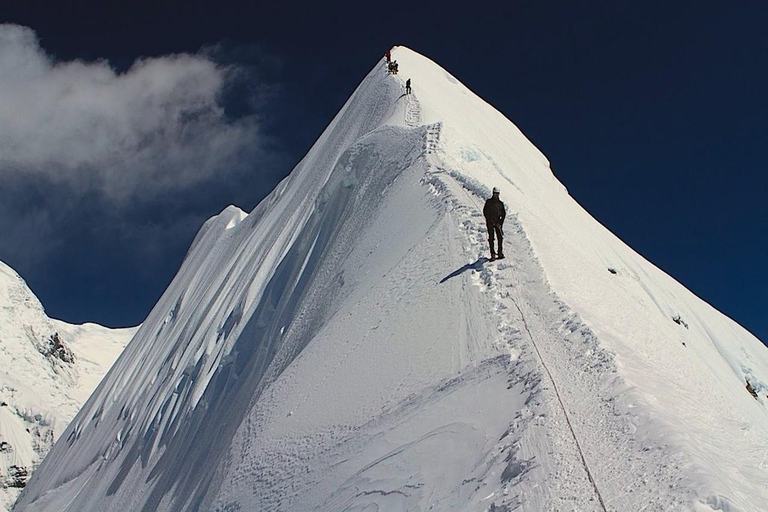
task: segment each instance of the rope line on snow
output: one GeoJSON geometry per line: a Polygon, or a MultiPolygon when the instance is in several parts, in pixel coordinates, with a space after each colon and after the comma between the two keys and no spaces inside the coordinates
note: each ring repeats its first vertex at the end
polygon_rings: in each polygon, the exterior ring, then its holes
{"type": "Polygon", "coordinates": [[[608,512],[605,503],[587,463],[582,449],[556,384],[555,380],[552,375],[542,356],[540,351],[530,330],[524,314],[518,303],[514,298],[510,296],[520,315],[527,333],[542,365],[552,383],[555,394],[562,409],[569,429],[571,433],[580,456],[582,464],[587,474],[589,480],[593,487],[603,511],[608,512]]]}
{"type": "MultiPolygon", "coordinates": [[[[514,297],[510,296],[512,301],[519,313],[524,326],[538,357],[552,384],[555,395],[562,410],[568,427],[573,438],[583,466],[600,504],[604,512],[608,512],[606,505],[586,460],[585,456],[557,386],[556,382],[541,353],[530,330],[524,314],[517,301],[514,297]]],[[[472,203],[482,210],[479,205],[464,186],[449,173],[445,173],[454,180],[461,190],[463,190],[472,203]]]]}

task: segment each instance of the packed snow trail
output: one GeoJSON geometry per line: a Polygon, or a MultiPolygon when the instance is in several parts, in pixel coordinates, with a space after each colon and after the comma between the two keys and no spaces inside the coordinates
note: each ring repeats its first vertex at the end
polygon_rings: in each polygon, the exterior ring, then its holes
{"type": "MultiPolygon", "coordinates": [[[[570,420],[566,407],[558,390],[556,381],[548,367],[539,349],[523,312],[518,303],[515,299],[510,297],[519,315],[526,333],[547,376],[552,385],[553,390],[562,411],[569,430],[579,454],[583,466],[589,480],[593,487],[603,512],[607,512],[606,506],[603,498],[591,472],[580,443],[570,420]]],[[[466,195],[479,211],[483,210],[477,200],[473,199],[465,189],[466,195]]],[[[515,220],[511,220],[511,224],[519,230],[521,229],[515,220]]],[[[508,253],[512,254],[515,250],[507,249],[508,253]]],[[[461,186],[461,183],[455,178],[457,184],[461,186]]],[[[483,261],[482,257],[477,261],[483,261]]]]}
{"type": "Polygon", "coordinates": [[[297,168],[249,215],[231,206],[203,226],[179,272],[134,339],[28,485],[15,509],[48,511],[437,510],[441,511],[536,510],[622,511],[631,510],[752,511],[768,501],[768,421],[763,396],[768,388],[768,354],[760,342],[640,257],[583,211],[551,173],[548,161],[514,125],[434,63],[405,48],[394,49],[403,75],[413,79],[414,94],[403,95],[403,79],[387,74],[382,60],[368,75],[297,168]],[[508,211],[504,260],[486,264],[486,235],[479,206],[492,186],[499,186],[508,211]],[[745,377],[756,385],[758,401],[743,390],[745,377]]]}
{"type": "MultiPolygon", "coordinates": [[[[546,372],[563,413],[570,432],[580,456],[585,471],[603,510],[607,509],[584,456],[582,449],[572,425],[565,406],[558,390],[556,382],[541,354],[526,321],[522,310],[516,301],[512,299],[522,321],[529,338],[541,364],[546,372]]],[[[441,125],[439,123],[428,126],[425,144],[426,155],[433,155],[437,150],[439,142],[441,125]]],[[[463,192],[469,200],[471,209],[473,204],[477,211],[483,211],[482,200],[488,196],[487,192],[481,187],[484,193],[476,199],[472,197],[467,188],[463,188],[463,192]]],[[[457,185],[462,186],[461,180],[466,182],[466,178],[462,179],[460,174],[456,172],[447,172],[440,167],[441,163],[436,163],[438,170],[451,176],[457,185]]],[[[409,112],[419,112],[410,115],[410,119],[420,119],[420,108],[413,108],[409,104],[409,112]]],[[[474,270],[482,269],[482,264],[485,260],[481,255],[475,264],[470,267],[474,270]]],[[[515,221],[510,221],[516,228],[521,229],[515,221]]],[[[475,226],[475,231],[482,231],[482,228],[475,226]]],[[[418,106],[418,101],[414,98],[413,102],[418,106]]],[[[405,121],[408,122],[408,115],[405,121]]]]}
{"type": "MultiPolygon", "coordinates": [[[[681,466],[666,454],[650,452],[631,436],[636,419],[630,415],[618,416],[605,404],[619,400],[607,386],[617,378],[614,359],[598,345],[595,337],[572,311],[553,297],[524,231],[512,211],[507,217],[504,247],[507,259],[485,264],[488,251],[481,199],[490,196],[488,189],[455,171],[446,171],[439,162],[429,181],[452,198],[454,210],[463,214],[456,222],[467,229],[467,258],[475,257],[482,263],[468,267],[476,284],[494,297],[499,332],[518,341],[510,350],[515,359],[525,343],[530,343],[527,349],[547,375],[551,393],[544,395],[546,415],[554,420],[549,434],[557,438],[553,442],[562,453],[572,452],[551,474],[572,474],[582,468],[593,492],[597,510],[629,510],[641,503],[650,510],[674,510],[693,499],[686,491],[658,494],[658,488],[677,489],[682,476],[674,470],[681,466]],[[617,466],[631,465],[633,470],[623,472],[629,479],[615,478],[617,466]],[[618,432],[630,433],[620,446],[610,437],[618,432]],[[599,470],[596,477],[590,467],[590,459],[599,470]],[[601,411],[593,417],[583,417],[591,411],[601,411]],[[637,474],[646,475],[645,481],[635,480],[637,474]],[[578,349],[564,350],[576,341],[578,349]],[[589,347],[586,357],[580,352],[585,346],[589,347]],[[565,384],[560,387],[570,393],[560,393],[557,384],[565,384]],[[580,396],[586,388],[595,391],[580,396]],[[549,370],[553,361],[558,371],[549,370]],[[605,486],[607,494],[601,492],[600,486],[605,486]]],[[[576,494],[570,489],[565,494],[576,494]]],[[[559,508],[551,505],[546,510],[559,508]]],[[[535,504],[529,510],[538,510],[535,504]]]]}
{"type": "MultiPolygon", "coordinates": [[[[569,430],[579,454],[583,466],[589,480],[593,487],[603,511],[607,511],[604,500],[589,468],[582,449],[557,386],[556,382],[543,357],[537,345],[524,314],[517,301],[510,297],[519,314],[524,328],[539,360],[551,383],[569,430]]],[[[427,154],[433,154],[438,146],[440,124],[429,128],[426,144],[427,154]]],[[[476,207],[478,211],[483,211],[481,200],[488,196],[487,192],[474,199],[467,188],[463,188],[464,192],[470,203],[476,207]]],[[[477,261],[480,265],[475,264],[471,268],[479,271],[484,261],[490,261],[480,256],[477,261]]],[[[448,173],[454,180],[457,185],[462,186],[458,173],[448,173]]],[[[510,219],[510,223],[520,232],[522,229],[515,219],[510,219]]],[[[527,247],[527,240],[517,242],[527,247]]],[[[482,232],[482,228],[475,226],[474,230],[482,232]]],[[[507,250],[509,254],[516,250],[507,250]]]]}
{"type": "MultiPolygon", "coordinates": [[[[583,467],[599,501],[601,507],[604,512],[607,510],[602,496],[587,463],[576,433],[573,428],[568,413],[557,388],[557,384],[551,372],[547,366],[537,345],[523,313],[517,301],[512,298],[513,303],[519,314],[526,332],[538,358],[551,383],[569,430],[579,454],[583,467]]],[[[462,179],[460,174],[456,172],[447,172],[442,168],[438,158],[432,158],[433,164],[437,166],[438,171],[451,176],[454,182],[461,187],[465,195],[469,200],[469,205],[464,205],[464,209],[475,207],[477,211],[483,211],[482,200],[488,197],[488,192],[481,188],[485,193],[475,199],[471,196],[468,188],[463,187],[461,181],[466,182],[466,177],[462,179]]],[[[438,123],[427,127],[427,135],[425,143],[425,150],[427,155],[435,154],[439,145],[441,125],[438,123]]],[[[420,119],[420,108],[414,108],[409,105],[409,112],[415,112],[410,115],[410,119],[420,119]]],[[[476,263],[470,267],[474,270],[480,270],[484,261],[489,261],[480,256],[476,263]]],[[[510,219],[510,224],[520,232],[521,228],[515,219],[510,219]]],[[[526,247],[528,246],[527,239],[523,241],[512,239],[526,247]]],[[[476,225],[473,230],[482,232],[482,228],[476,225]]],[[[507,249],[508,253],[516,253],[517,249],[507,249]]],[[[418,100],[414,98],[412,103],[418,104],[418,100]]],[[[465,225],[470,222],[472,220],[464,220],[465,225]]],[[[474,240],[474,246],[480,245],[474,240]]],[[[484,252],[480,248],[480,254],[484,252]]],[[[408,122],[408,115],[405,121],[408,122]]]]}
{"type": "Polygon", "coordinates": [[[513,301],[523,322],[527,334],[535,350],[542,365],[546,372],[553,387],[553,390],[563,412],[569,430],[573,438],[580,456],[583,466],[588,478],[594,489],[603,511],[607,511],[605,503],[597,485],[586,461],[583,450],[570,420],[567,410],[563,402],[555,380],[545,362],[536,344],[535,340],[526,320],[522,310],[514,299],[513,301]]]}

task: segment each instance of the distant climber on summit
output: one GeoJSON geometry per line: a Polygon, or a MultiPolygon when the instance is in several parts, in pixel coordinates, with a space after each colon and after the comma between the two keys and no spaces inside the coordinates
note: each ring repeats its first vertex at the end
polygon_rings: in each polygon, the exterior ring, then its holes
{"type": "Polygon", "coordinates": [[[386,61],[388,65],[391,63],[391,52],[392,51],[388,50],[385,55],[386,61]]]}
{"type": "Polygon", "coordinates": [[[495,186],[492,192],[492,197],[487,200],[483,209],[483,213],[485,217],[488,232],[491,255],[490,261],[504,258],[502,245],[503,239],[503,231],[502,229],[506,214],[506,210],[504,204],[499,197],[500,190],[495,186]],[[498,254],[494,249],[494,237],[498,236],[498,254]]]}
{"type": "Polygon", "coordinates": [[[412,91],[411,86],[411,81],[409,77],[406,82],[406,94],[411,94],[412,91]]]}

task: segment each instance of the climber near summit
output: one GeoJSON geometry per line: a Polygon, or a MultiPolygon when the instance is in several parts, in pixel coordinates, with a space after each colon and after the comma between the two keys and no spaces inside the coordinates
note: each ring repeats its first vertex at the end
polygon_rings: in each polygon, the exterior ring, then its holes
{"type": "Polygon", "coordinates": [[[506,210],[504,204],[499,197],[500,190],[494,186],[492,193],[492,197],[487,200],[483,209],[483,213],[485,217],[488,232],[491,255],[490,261],[504,258],[502,245],[503,239],[503,233],[502,229],[504,220],[506,215],[506,210]],[[498,254],[494,249],[494,237],[498,236],[498,254]]]}
{"type": "Polygon", "coordinates": [[[411,81],[409,77],[406,82],[406,94],[411,94],[412,91],[411,86],[411,81]]]}

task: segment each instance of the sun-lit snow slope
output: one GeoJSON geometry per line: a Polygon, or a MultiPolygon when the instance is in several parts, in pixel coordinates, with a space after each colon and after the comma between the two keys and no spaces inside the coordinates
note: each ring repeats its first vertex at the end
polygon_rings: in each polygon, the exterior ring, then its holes
{"type": "Polygon", "coordinates": [[[0,261],[0,485],[0,510],[7,510],[16,498],[21,489],[15,486],[18,467],[31,474],[106,372],[133,335],[136,329],[110,329],[94,324],[72,325],[47,317],[41,304],[20,276],[8,266],[0,261]],[[57,333],[65,348],[57,354],[51,354],[50,340],[57,333]],[[74,360],[68,356],[68,349],[74,356],[74,360]]]}
{"type": "Polygon", "coordinates": [[[268,511],[403,510],[477,511],[492,510],[759,510],[768,499],[766,457],[768,354],[760,342],[633,252],[580,208],[551,174],[546,158],[505,118],[433,62],[403,47],[393,50],[401,75],[391,77],[379,61],[297,168],[249,216],[232,206],[204,225],[173,283],[22,494],[15,510],[268,511]],[[507,260],[490,263],[478,257],[487,251],[480,207],[491,186],[499,186],[510,213],[505,226],[507,260]],[[757,401],[746,392],[745,378],[761,393],[757,401]],[[403,95],[404,79],[413,79],[414,95],[403,95]]]}
{"type": "MultiPolygon", "coordinates": [[[[634,401],[647,406],[659,432],[671,449],[683,450],[692,465],[684,470],[696,472],[714,497],[708,499],[717,505],[719,491],[728,496],[731,508],[741,510],[764,510],[768,501],[768,350],[760,341],[629,248],[582,209],[552,175],[544,158],[530,145],[520,141],[510,122],[437,66],[422,66],[423,59],[411,51],[397,54],[402,67],[413,80],[421,106],[422,122],[442,122],[444,136],[441,141],[444,168],[449,172],[457,172],[489,187],[498,186],[509,209],[517,214],[553,291],[571,308],[615,357],[619,372],[634,401]],[[746,390],[747,380],[760,396],[756,401],[746,390]]],[[[583,389],[573,389],[574,400],[583,389]]]]}

